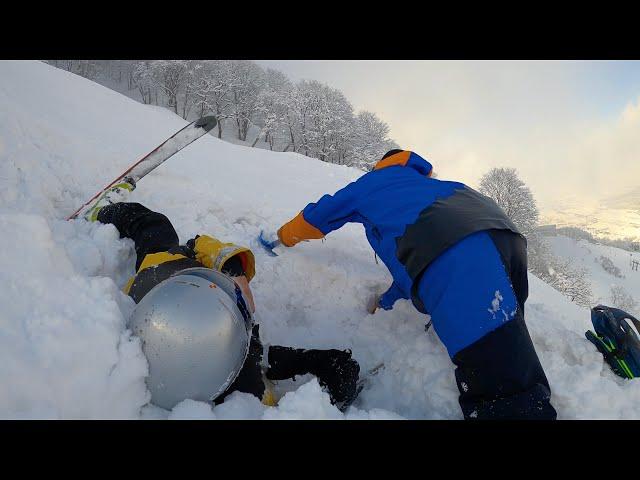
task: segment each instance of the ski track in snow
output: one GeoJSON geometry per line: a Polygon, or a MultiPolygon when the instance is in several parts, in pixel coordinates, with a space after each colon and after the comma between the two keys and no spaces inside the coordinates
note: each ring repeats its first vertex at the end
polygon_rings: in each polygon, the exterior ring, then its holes
{"type": "MultiPolygon", "coordinates": [[[[278,407],[266,407],[249,394],[234,393],[219,407],[186,399],[169,412],[151,405],[144,381],[148,368],[138,340],[125,327],[134,302],[120,291],[134,270],[133,242],[119,238],[114,226],[63,220],[123,170],[187,123],[167,110],[145,106],[87,80],[36,61],[4,61],[0,65],[0,226],[5,233],[0,238],[0,297],[3,307],[0,319],[0,418],[136,418],[393,419],[398,418],[461,419],[453,366],[432,328],[425,334],[428,318],[415,311],[409,301],[398,301],[393,310],[366,314],[365,303],[373,291],[386,289],[392,280],[383,264],[377,265],[360,225],[348,225],[322,241],[307,242],[270,258],[255,240],[261,229],[272,231],[324,193],[332,193],[363,173],[357,170],[325,163],[291,153],[277,153],[234,145],[208,135],[188,147],[141,181],[129,198],[167,215],[172,221],[183,243],[196,234],[208,234],[251,247],[256,255],[257,275],[252,283],[263,343],[320,348],[351,348],[364,373],[384,361],[385,367],[375,376],[345,415],[333,407],[313,376],[278,384],[282,397],[278,407]]],[[[525,317],[553,391],[552,401],[561,418],[640,418],[640,383],[616,378],[583,334],[590,326],[589,310],[578,307],[535,277],[530,276],[530,295],[525,317]]]]}

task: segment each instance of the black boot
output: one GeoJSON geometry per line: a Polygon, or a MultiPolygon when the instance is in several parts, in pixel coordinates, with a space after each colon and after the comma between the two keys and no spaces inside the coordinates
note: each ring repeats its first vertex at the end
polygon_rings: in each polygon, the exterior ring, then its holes
{"type": "Polygon", "coordinates": [[[320,385],[327,389],[332,401],[340,410],[344,411],[355,399],[358,393],[357,384],[360,368],[358,362],[351,358],[351,350],[340,351],[341,350],[331,350],[307,350],[312,365],[309,371],[318,378],[320,385]]]}
{"type": "Polygon", "coordinates": [[[316,376],[321,386],[326,388],[333,404],[344,410],[354,401],[357,395],[357,382],[360,368],[358,362],[351,358],[351,350],[342,351],[333,349],[329,350],[318,350],[314,349],[308,350],[276,346],[271,346],[269,350],[269,363],[270,367],[266,374],[267,378],[274,380],[292,378],[296,375],[303,375],[309,373],[316,376]]]}

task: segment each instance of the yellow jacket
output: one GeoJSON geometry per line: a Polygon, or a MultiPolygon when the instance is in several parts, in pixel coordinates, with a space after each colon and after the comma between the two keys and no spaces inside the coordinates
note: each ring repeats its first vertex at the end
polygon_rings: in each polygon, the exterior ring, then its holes
{"type": "Polygon", "coordinates": [[[231,243],[224,243],[214,237],[203,235],[195,239],[193,250],[187,247],[178,247],[169,251],[147,254],[144,258],[135,276],[131,278],[125,287],[124,292],[132,297],[137,303],[150,289],[176,272],[188,268],[202,266],[216,270],[221,271],[228,260],[236,256],[240,259],[248,282],[252,280],[255,275],[255,258],[250,249],[231,243]]]}
{"type": "Polygon", "coordinates": [[[206,267],[221,271],[225,263],[231,258],[237,255],[240,259],[248,281],[251,281],[255,275],[255,259],[253,254],[250,249],[236,245],[232,243],[224,243],[217,239],[206,235],[202,235],[195,239],[195,249],[196,259],[206,267]]]}

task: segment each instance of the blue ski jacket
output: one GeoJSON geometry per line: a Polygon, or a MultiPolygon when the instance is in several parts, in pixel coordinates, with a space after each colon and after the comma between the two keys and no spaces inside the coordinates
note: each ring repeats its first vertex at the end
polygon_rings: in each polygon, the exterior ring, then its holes
{"type": "Polygon", "coordinates": [[[516,227],[493,200],[458,182],[431,179],[433,165],[413,151],[400,151],[378,162],[374,169],[332,195],[325,195],[316,202],[308,204],[297,216],[278,230],[278,237],[285,246],[292,246],[303,240],[320,238],[350,222],[362,223],[370,245],[389,270],[395,282],[381,299],[380,306],[389,309],[398,298],[411,299],[418,310],[428,314],[418,294],[418,284],[427,267],[444,251],[475,232],[493,229],[505,229],[519,233],[516,227]]]}

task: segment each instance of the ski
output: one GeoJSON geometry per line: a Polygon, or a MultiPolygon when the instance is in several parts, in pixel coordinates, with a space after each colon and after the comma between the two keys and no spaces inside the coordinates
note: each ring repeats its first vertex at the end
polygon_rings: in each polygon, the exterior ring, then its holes
{"type": "Polygon", "coordinates": [[[187,125],[178,131],[153,150],[136,162],[129,168],[105,187],[98,192],[66,219],[71,220],[77,218],[83,211],[83,210],[102,194],[117,184],[128,180],[134,184],[175,154],[193,142],[213,129],[217,123],[215,116],[205,116],[187,125]]]}

